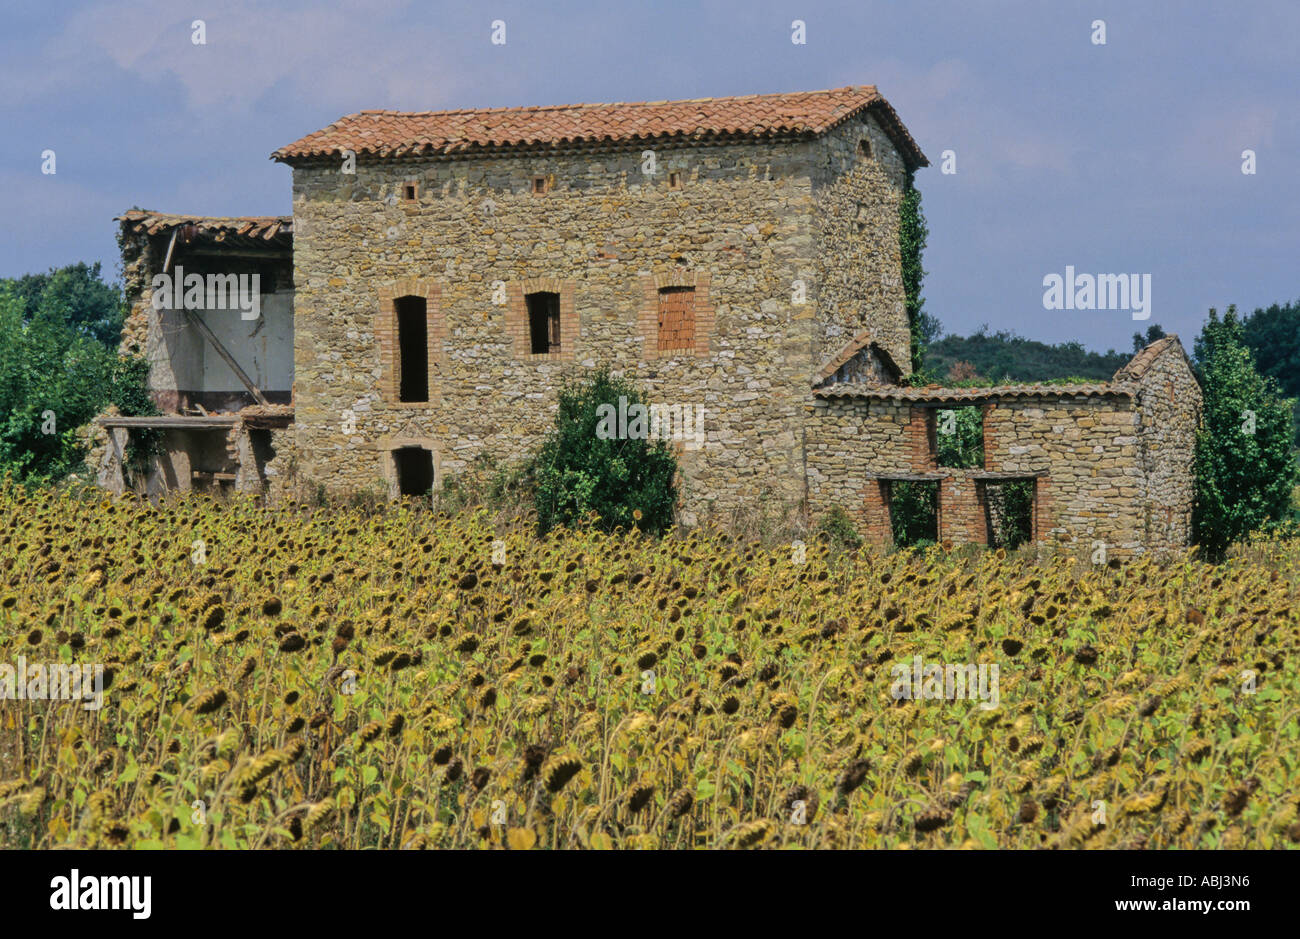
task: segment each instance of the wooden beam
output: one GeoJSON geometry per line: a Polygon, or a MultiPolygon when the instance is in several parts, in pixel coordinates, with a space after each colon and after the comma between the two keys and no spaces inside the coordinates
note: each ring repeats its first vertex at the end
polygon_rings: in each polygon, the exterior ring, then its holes
{"type": "Polygon", "coordinates": [[[185,308],[185,312],[190,321],[201,333],[241,382],[252,394],[259,404],[266,405],[270,403],[221,343],[203,320],[192,310],[185,308]]]}
{"type": "Polygon", "coordinates": [[[238,415],[212,415],[205,417],[178,415],[162,415],[160,416],[121,416],[100,418],[98,423],[107,428],[145,428],[203,430],[201,429],[227,429],[238,423],[239,419],[238,415]]]}

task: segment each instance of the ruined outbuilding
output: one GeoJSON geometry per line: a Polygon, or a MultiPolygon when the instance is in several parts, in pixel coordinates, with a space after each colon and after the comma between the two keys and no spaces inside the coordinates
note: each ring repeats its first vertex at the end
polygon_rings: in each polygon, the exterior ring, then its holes
{"type": "Polygon", "coordinates": [[[746,512],[756,500],[817,515],[839,505],[873,541],[888,542],[891,486],[903,480],[938,484],[937,531],[947,541],[988,543],[989,490],[1007,481],[1033,481],[1033,541],[1104,545],[1116,553],[1159,551],[1187,543],[1191,502],[1191,454],[1200,394],[1176,336],[1150,345],[1107,383],[948,389],[909,387],[910,349],[898,240],[899,206],[913,173],[929,163],[888,102],[870,85],[828,91],[670,102],[407,113],[371,110],[348,116],[272,154],[293,169],[293,218],[204,219],[131,211],[120,218],[133,314],[125,338],[150,356],[151,384],[166,418],[105,420],[115,437],[104,462],[107,485],[129,483],[112,461],[133,425],[165,429],[168,442],[142,484],[152,489],[224,484],[249,493],[305,484],[341,493],[379,487],[393,495],[435,490],[482,455],[508,462],[532,452],[550,427],[561,375],[605,366],[634,378],[652,402],[705,409],[702,447],[679,447],[683,522],[746,512]],[[262,272],[264,323],[242,321],[228,310],[155,309],[150,284],[177,265],[198,272],[262,272]],[[982,409],[985,465],[957,470],[936,465],[935,414],[965,404],[982,409]]]}

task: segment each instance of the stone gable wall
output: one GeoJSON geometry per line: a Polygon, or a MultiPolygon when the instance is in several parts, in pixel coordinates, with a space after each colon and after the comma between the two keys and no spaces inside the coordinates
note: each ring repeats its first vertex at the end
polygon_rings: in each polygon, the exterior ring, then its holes
{"type": "Polygon", "coordinates": [[[813,182],[816,211],[816,282],[817,312],[814,329],[814,359],[825,362],[861,331],[870,329],[876,342],[886,349],[906,376],[911,372],[910,332],[906,315],[899,242],[899,207],[906,182],[906,169],[902,157],[875,119],[867,115],[853,119],[818,140],[813,182]],[[859,157],[858,144],[869,140],[870,157],[859,157]]]}
{"type": "Polygon", "coordinates": [[[1139,381],[1139,404],[1142,416],[1142,429],[1138,439],[1139,462],[1143,470],[1146,510],[1144,539],[1158,554],[1190,543],[1194,485],[1195,438],[1202,402],[1201,391],[1180,347],[1172,343],[1151,365],[1139,381]]]}
{"type": "Polygon", "coordinates": [[[533,450],[551,424],[557,386],[565,373],[607,365],[634,378],[656,402],[704,405],[706,444],[681,453],[686,522],[705,509],[737,509],[758,492],[787,503],[803,497],[802,423],[813,358],[813,304],[798,310],[792,303],[791,284],[814,268],[812,235],[815,210],[810,168],[815,143],[660,149],[656,176],[643,175],[641,151],[359,165],[351,176],[332,166],[299,167],[294,170],[296,439],[300,473],[336,490],[370,487],[389,479],[388,452],[394,439],[415,440],[434,452],[439,473],[456,473],[482,453],[507,462],[533,450]],[[435,331],[445,338],[428,404],[413,406],[392,401],[378,334],[399,283],[410,278],[437,287],[435,331]],[[576,338],[562,336],[563,356],[523,354],[518,339],[518,299],[527,283],[560,283],[577,324],[576,338]],[[697,286],[696,347],[660,353],[653,349],[653,289],[670,284],[697,286]],[[402,186],[416,181],[418,200],[403,202],[402,186]],[[355,433],[344,435],[345,410],[355,416],[355,433]],[[668,172],[681,173],[681,189],[669,188],[668,172]],[[545,195],[532,193],[536,177],[545,179],[545,195]]]}

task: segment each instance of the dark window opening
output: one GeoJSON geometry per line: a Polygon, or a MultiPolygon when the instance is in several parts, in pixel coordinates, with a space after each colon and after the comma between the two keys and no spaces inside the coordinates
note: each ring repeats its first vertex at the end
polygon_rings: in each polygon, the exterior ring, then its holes
{"type": "Polygon", "coordinates": [[[399,298],[394,303],[397,323],[397,338],[399,354],[399,402],[426,402],[429,398],[427,305],[424,297],[407,296],[399,298]]]}
{"type": "Polygon", "coordinates": [[[392,451],[399,493],[404,496],[419,496],[432,494],[434,480],[433,457],[432,451],[417,447],[406,447],[392,451]]]}
{"type": "Polygon", "coordinates": [[[1033,521],[1037,483],[1032,478],[994,483],[990,482],[985,485],[985,511],[989,545],[994,548],[1001,547],[1011,550],[1031,541],[1033,537],[1033,521]]]}
{"type": "Polygon", "coordinates": [[[870,159],[872,155],[871,142],[866,139],[861,139],[858,144],[857,150],[859,158],[866,159],[870,159]]]}
{"type": "Polygon", "coordinates": [[[531,354],[546,354],[560,351],[560,302],[558,293],[550,292],[534,292],[526,295],[525,299],[529,321],[530,339],[531,354]]]}
{"type": "Polygon", "coordinates": [[[532,179],[532,191],[534,195],[544,195],[547,191],[547,181],[546,177],[539,176],[532,179]]]}
{"type": "Polygon", "coordinates": [[[681,172],[674,171],[668,173],[668,186],[670,189],[677,190],[682,188],[681,172]]]}
{"type": "Polygon", "coordinates": [[[418,188],[417,184],[413,182],[403,184],[403,201],[412,202],[416,201],[418,192],[418,188]]]}
{"type": "Polygon", "coordinates": [[[983,410],[976,405],[956,408],[936,408],[931,411],[931,437],[938,467],[967,469],[984,467],[984,447],[983,410]]]}
{"type": "Polygon", "coordinates": [[[893,540],[896,548],[923,547],[937,542],[938,528],[938,481],[924,481],[896,480],[889,483],[889,513],[893,540]]]}
{"type": "Polygon", "coordinates": [[[659,291],[658,332],[658,351],[667,351],[693,348],[695,344],[695,313],[694,308],[695,288],[688,286],[663,287],[659,291]]]}

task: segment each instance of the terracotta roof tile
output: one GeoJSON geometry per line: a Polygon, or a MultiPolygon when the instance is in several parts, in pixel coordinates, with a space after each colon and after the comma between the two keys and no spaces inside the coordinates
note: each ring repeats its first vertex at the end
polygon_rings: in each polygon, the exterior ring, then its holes
{"type": "Polygon", "coordinates": [[[1183,348],[1177,334],[1170,334],[1149,344],[1141,350],[1127,363],[1118,370],[1113,377],[1112,381],[1120,381],[1124,380],[1135,381],[1139,380],[1163,352],[1173,344],[1178,344],[1179,350],[1183,348]]]}
{"type": "Polygon", "coordinates": [[[1136,389],[1124,383],[1086,383],[1065,385],[1039,384],[1007,385],[984,387],[961,388],[888,386],[882,387],[851,383],[841,383],[813,390],[816,397],[830,398],[847,397],[925,403],[973,402],[990,400],[1035,397],[1101,397],[1108,396],[1133,397],[1136,389]]]}
{"type": "Polygon", "coordinates": [[[132,209],[125,212],[114,220],[125,223],[123,227],[131,233],[152,235],[168,231],[179,226],[194,225],[200,233],[216,235],[220,238],[226,235],[237,235],[250,238],[259,238],[269,241],[282,233],[287,235],[292,233],[293,216],[259,217],[210,217],[168,214],[145,210],[132,209]]]}
{"type": "Polygon", "coordinates": [[[501,149],[602,148],[659,140],[789,139],[821,135],[867,108],[873,111],[911,166],[926,166],[928,161],[886,100],[870,85],[819,91],[670,101],[416,112],[369,110],[349,115],[272,153],[272,159],[287,162],[340,155],[343,150],[383,158],[468,155],[501,149]]]}

